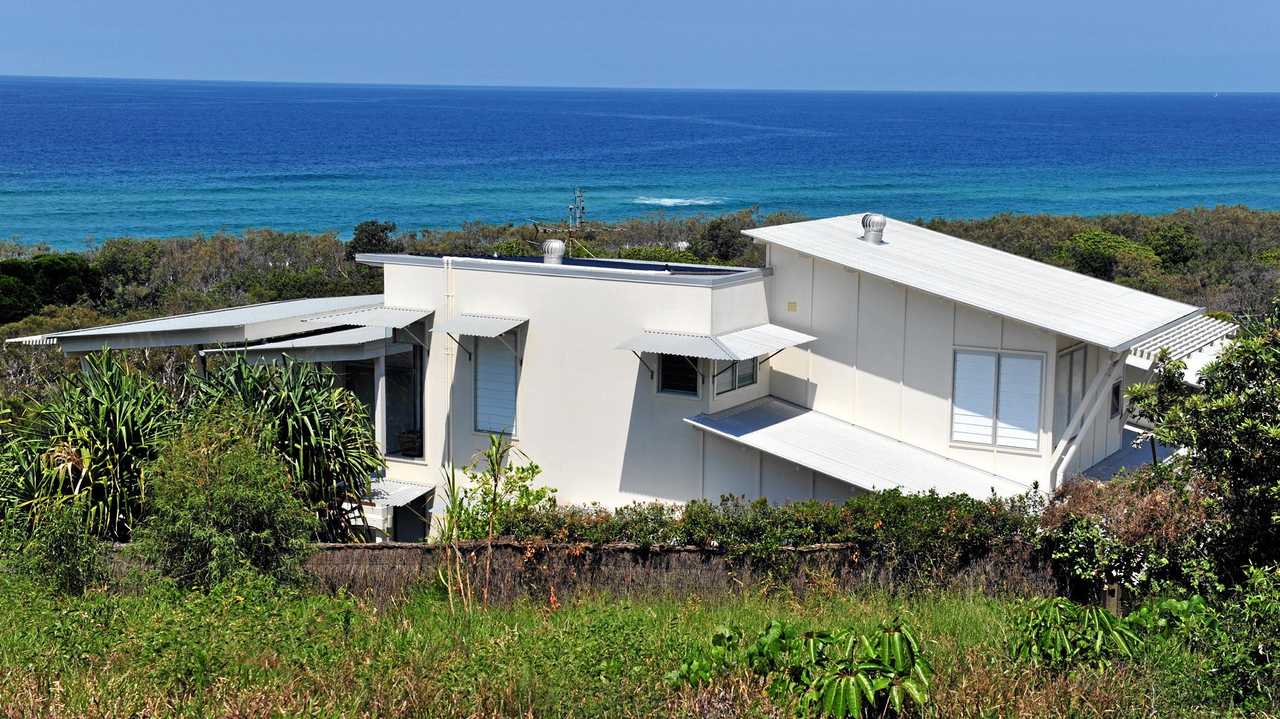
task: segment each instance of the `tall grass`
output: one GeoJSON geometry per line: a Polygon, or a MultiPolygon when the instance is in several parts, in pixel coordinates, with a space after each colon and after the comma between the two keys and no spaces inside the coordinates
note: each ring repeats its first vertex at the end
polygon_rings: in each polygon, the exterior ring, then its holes
{"type": "Polygon", "coordinates": [[[502,716],[594,717],[788,715],[792,708],[773,705],[748,675],[735,675],[701,688],[675,688],[662,678],[723,624],[757,628],[778,617],[802,629],[847,628],[869,633],[882,621],[902,612],[925,642],[935,669],[936,716],[1147,716],[1186,713],[1194,707],[1172,704],[1169,678],[1160,667],[1141,664],[1103,674],[1087,670],[1059,675],[1023,671],[1002,660],[1008,605],[999,600],[949,594],[921,595],[908,601],[882,595],[814,597],[801,601],[778,597],[748,597],[719,602],[597,599],[575,600],[558,609],[528,602],[454,614],[442,594],[424,590],[394,605],[374,608],[348,596],[329,597],[276,588],[254,578],[224,583],[205,593],[185,592],[160,583],[133,597],[90,592],[82,598],[50,598],[19,577],[0,576],[0,681],[0,716],[400,716],[455,717],[502,716]]]}

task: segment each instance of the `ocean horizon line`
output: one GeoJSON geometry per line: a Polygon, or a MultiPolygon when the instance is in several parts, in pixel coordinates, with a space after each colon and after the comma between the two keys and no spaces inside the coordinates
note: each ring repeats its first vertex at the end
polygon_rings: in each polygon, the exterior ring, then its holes
{"type": "Polygon", "coordinates": [[[480,83],[451,83],[253,79],[54,75],[0,74],[0,81],[15,80],[102,82],[128,82],[166,84],[251,85],[293,87],[361,88],[447,90],[592,91],[649,92],[808,94],[839,94],[970,95],[1127,96],[1280,95],[1280,89],[1190,89],[1172,90],[1150,89],[1102,89],[956,88],[791,88],[715,86],[567,85],[480,83]]]}

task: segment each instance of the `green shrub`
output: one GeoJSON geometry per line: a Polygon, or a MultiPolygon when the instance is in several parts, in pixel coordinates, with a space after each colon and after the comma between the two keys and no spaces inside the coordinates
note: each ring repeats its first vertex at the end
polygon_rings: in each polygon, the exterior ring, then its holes
{"type": "Polygon", "coordinates": [[[1160,594],[1187,590],[1209,594],[1220,590],[1220,546],[1229,524],[1219,507],[1214,485],[1198,477],[1181,478],[1181,469],[1153,471],[1149,468],[1104,483],[1081,478],[1064,484],[1041,517],[1038,549],[1051,566],[1062,593],[1078,601],[1099,601],[1106,584],[1120,584],[1139,594],[1160,594]]]}
{"type": "Polygon", "coordinates": [[[136,538],[137,549],[156,569],[185,586],[208,586],[248,569],[286,582],[298,578],[300,564],[318,524],[315,514],[304,504],[284,462],[276,453],[263,420],[234,406],[215,408],[185,424],[179,436],[165,447],[148,469],[152,490],[151,510],[136,538]]]}
{"type": "Polygon", "coordinates": [[[621,248],[618,254],[619,258],[624,259],[657,262],[685,264],[694,264],[698,263],[698,257],[688,250],[677,249],[660,245],[641,245],[639,246],[621,248]]]}
{"type": "Polygon", "coordinates": [[[1126,274],[1136,274],[1142,268],[1158,264],[1159,258],[1150,247],[1122,236],[1094,228],[1074,234],[1068,241],[1058,248],[1057,261],[1076,271],[1109,281],[1114,281],[1122,268],[1126,274]]]}
{"type": "Polygon", "coordinates": [[[1102,607],[1078,605],[1064,598],[1037,598],[1023,601],[1013,616],[1013,634],[1010,644],[1010,653],[1015,660],[1032,666],[1053,669],[1068,669],[1078,665],[1086,665],[1101,668],[1109,666],[1117,659],[1132,659],[1142,641],[1126,623],[1102,607]]]}
{"type": "Polygon", "coordinates": [[[211,407],[231,402],[252,408],[264,418],[271,442],[293,478],[299,495],[321,520],[316,534],[324,541],[343,541],[356,536],[354,516],[361,512],[360,501],[369,494],[371,477],[385,467],[368,413],[358,398],[350,391],[337,385],[333,374],[313,364],[287,358],[282,364],[254,365],[240,355],[195,381],[193,407],[211,407]]]}
{"type": "Polygon", "coordinates": [[[509,460],[520,453],[507,440],[497,435],[491,435],[489,451],[478,455],[464,470],[469,486],[461,492],[446,510],[457,539],[475,540],[495,536],[509,536],[527,540],[538,535],[527,530],[529,525],[538,526],[536,520],[530,524],[529,519],[543,516],[555,508],[554,488],[531,486],[541,472],[540,467],[532,462],[517,464],[509,460]]]}
{"type": "Polygon", "coordinates": [[[1239,700],[1273,708],[1280,699],[1280,566],[1267,567],[1249,567],[1246,573],[1246,580],[1220,609],[1220,631],[1201,634],[1213,638],[1211,645],[1207,647],[1216,665],[1215,672],[1222,684],[1231,689],[1239,700]]]}
{"type": "Polygon", "coordinates": [[[4,523],[6,562],[10,568],[28,576],[62,594],[79,595],[92,586],[104,580],[106,576],[106,545],[89,531],[89,524],[86,520],[87,502],[83,497],[77,500],[60,504],[48,510],[40,522],[33,527],[20,514],[11,514],[4,523]]]}

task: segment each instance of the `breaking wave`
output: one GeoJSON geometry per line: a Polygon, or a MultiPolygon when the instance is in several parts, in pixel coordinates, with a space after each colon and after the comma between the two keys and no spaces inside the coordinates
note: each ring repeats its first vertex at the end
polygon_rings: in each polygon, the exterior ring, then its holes
{"type": "Polygon", "coordinates": [[[650,205],[668,207],[709,206],[723,204],[726,199],[721,197],[709,197],[675,198],[639,196],[633,199],[632,204],[650,205]]]}

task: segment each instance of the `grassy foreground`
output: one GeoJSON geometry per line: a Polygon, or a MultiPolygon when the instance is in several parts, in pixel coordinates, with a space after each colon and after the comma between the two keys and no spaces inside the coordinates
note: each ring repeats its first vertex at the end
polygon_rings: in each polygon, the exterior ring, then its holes
{"type": "Polygon", "coordinates": [[[668,686],[662,678],[720,625],[737,625],[752,631],[776,617],[806,628],[854,627],[867,631],[901,611],[916,628],[937,671],[934,683],[937,716],[1023,716],[1074,717],[1205,716],[1197,705],[1196,657],[1171,648],[1126,667],[1058,675],[1016,668],[1003,659],[1008,602],[976,597],[925,594],[905,601],[883,596],[787,598],[755,597],[709,601],[622,601],[604,598],[572,602],[555,608],[527,603],[464,614],[451,614],[447,601],[425,592],[381,608],[349,598],[283,591],[251,579],[198,594],[155,585],[135,597],[92,592],[81,598],[56,598],[24,579],[0,574],[0,712],[9,717],[203,716],[542,716],[555,717],[722,716],[788,716],[789,708],[770,705],[758,680],[748,675],[725,677],[701,688],[668,686]]]}

